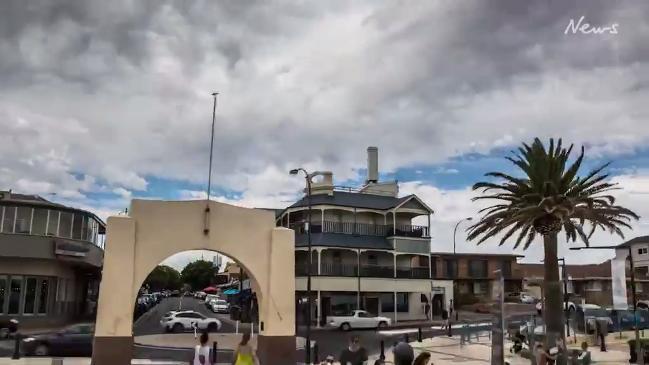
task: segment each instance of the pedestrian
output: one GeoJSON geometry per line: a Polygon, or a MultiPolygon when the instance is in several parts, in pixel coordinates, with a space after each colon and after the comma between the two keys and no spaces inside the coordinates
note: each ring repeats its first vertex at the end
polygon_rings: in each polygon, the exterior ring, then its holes
{"type": "Polygon", "coordinates": [[[548,362],[548,355],[544,349],[542,343],[537,343],[534,350],[535,362],[538,365],[546,365],[548,362]]]}
{"type": "Polygon", "coordinates": [[[449,312],[444,308],[442,308],[442,317],[443,323],[441,329],[448,329],[450,324],[449,321],[449,312]]]}
{"type": "Polygon", "coordinates": [[[207,332],[203,332],[199,338],[200,344],[195,346],[195,350],[192,365],[208,365],[210,362],[210,347],[206,344],[208,344],[209,338],[207,332]]]}
{"type": "Polygon", "coordinates": [[[581,347],[582,351],[580,355],[578,357],[579,362],[577,363],[580,365],[590,365],[592,360],[591,359],[591,354],[589,350],[588,352],[588,343],[584,341],[584,342],[581,343],[581,347]]]}
{"type": "Polygon", "coordinates": [[[348,348],[344,349],[341,353],[339,357],[339,362],[343,365],[363,365],[368,359],[367,350],[360,345],[360,341],[359,337],[354,335],[350,339],[348,348]]]}
{"type": "Polygon", "coordinates": [[[422,352],[416,357],[413,363],[413,365],[428,365],[431,357],[431,354],[428,352],[422,352]]]}
{"type": "Polygon", "coordinates": [[[242,336],[241,342],[239,344],[235,352],[233,365],[258,365],[259,361],[256,355],[255,351],[249,344],[250,337],[251,337],[249,332],[245,332],[242,336]]]}
{"type": "Polygon", "coordinates": [[[413,365],[414,356],[414,352],[411,346],[405,342],[401,342],[395,346],[393,350],[394,360],[394,365],[413,365]]]}
{"type": "Polygon", "coordinates": [[[431,319],[430,313],[431,307],[429,303],[425,303],[424,309],[427,321],[431,319]]]}
{"type": "Polygon", "coordinates": [[[321,364],[322,365],[333,365],[335,360],[333,355],[327,355],[325,359],[321,364]]]}

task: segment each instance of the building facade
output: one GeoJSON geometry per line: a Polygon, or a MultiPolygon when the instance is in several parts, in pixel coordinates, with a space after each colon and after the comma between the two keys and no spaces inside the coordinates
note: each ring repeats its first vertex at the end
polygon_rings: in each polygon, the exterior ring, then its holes
{"type": "Polygon", "coordinates": [[[106,225],[92,213],[54,203],[35,195],[16,194],[9,191],[0,191],[0,321],[14,318],[19,320],[22,326],[34,326],[63,324],[70,320],[92,316],[95,310],[103,257],[103,239],[106,225]]]}
{"type": "MultiPolygon", "coordinates": [[[[568,295],[570,300],[577,304],[583,303],[600,305],[605,307],[613,305],[612,296],[612,285],[611,262],[608,260],[599,264],[575,265],[566,265],[565,269],[567,273],[566,284],[568,295]]],[[[524,290],[539,298],[543,297],[542,286],[544,271],[543,264],[522,264],[520,265],[525,277],[524,290]]],[[[644,300],[649,299],[649,277],[636,272],[636,296],[638,300],[644,300]]],[[[630,270],[627,265],[626,277],[627,299],[627,303],[632,304],[632,291],[630,279],[630,270]]]]}
{"type": "Polygon", "coordinates": [[[518,266],[517,259],[523,256],[508,254],[472,254],[431,253],[432,271],[436,279],[453,280],[455,301],[457,306],[495,300],[498,287],[496,283],[499,277],[496,270],[502,270],[505,285],[504,289],[505,293],[521,292],[523,284],[523,274],[518,266]]]}
{"type": "MultiPolygon", "coordinates": [[[[368,148],[368,178],[365,185],[358,190],[334,188],[331,172],[321,173],[322,181],[313,182],[310,200],[311,207],[312,303],[316,303],[310,316],[313,322],[325,324],[327,316],[345,314],[358,307],[374,314],[389,317],[394,321],[425,319],[427,303],[435,314],[441,313],[441,307],[447,307],[452,297],[452,282],[448,280],[437,280],[431,275],[430,254],[431,249],[430,230],[430,215],[435,213],[415,195],[398,197],[398,186],[396,182],[378,182],[378,151],[374,148],[368,148]],[[417,217],[426,217],[427,226],[414,225],[412,220],[417,217]]],[[[306,311],[308,258],[308,240],[309,200],[306,196],[278,214],[277,225],[295,229],[296,295],[298,321],[303,322],[308,315],[306,311]]]]}

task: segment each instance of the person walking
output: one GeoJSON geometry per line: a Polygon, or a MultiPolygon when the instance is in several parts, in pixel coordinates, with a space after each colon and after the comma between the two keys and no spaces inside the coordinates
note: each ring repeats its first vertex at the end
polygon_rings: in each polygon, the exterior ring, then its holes
{"type": "Polygon", "coordinates": [[[203,332],[200,337],[199,341],[199,345],[196,345],[193,360],[191,365],[206,365],[210,364],[210,348],[208,345],[209,338],[207,332],[203,332]]]}
{"type": "Polygon", "coordinates": [[[422,352],[416,357],[413,363],[413,365],[428,365],[431,357],[431,354],[428,352],[422,352]]]}
{"type": "Polygon", "coordinates": [[[425,303],[424,309],[427,321],[431,319],[430,313],[431,307],[429,303],[425,303]]]}
{"type": "Polygon", "coordinates": [[[449,313],[444,307],[442,310],[442,317],[443,323],[441,329],[448,329],[449,325],[450,325],[449,320],[449,313]]]}
{"type": "Polygon", "coordinates": [[[405,342],[401,342],[396,345],[393,350],[394,360],[394,365],[413,365],[414,352],[411,346],[405,342]]]}
{"type": "Polygon", "coordinates": [[[368,359],[367,350],[360,345],[360,340],[358,336],[352,336],[348,347],[342,351],[339,358],[339,362],[343,365],[364,365],[368,359]]]}
{"type": "Polygon", "coordinates": [[[238,346],[235,352],[233,365],[258,365],[259,361],[256,355],[255,351],[249,343],[250,337],[251,337],[249,332],[245,332],[242,337],[241,341],[238,346]]]}

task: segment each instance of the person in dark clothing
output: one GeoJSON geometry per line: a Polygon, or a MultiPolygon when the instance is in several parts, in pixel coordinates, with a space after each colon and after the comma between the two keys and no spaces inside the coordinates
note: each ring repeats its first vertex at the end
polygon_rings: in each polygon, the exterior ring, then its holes
{"type": "Polygon", "coordinates": [[[426,303],[424,307],[425,313],[427,320],[429,320],[431,319],[430,314],[431,307],[429,303],[426,303]]]}
{"type": "Polygon", "coordinates": [[[443,308],[442,311],[442,317],[443,323],[441,329],[448,329],[449,325],[449,314],[447,310],[443,308]]]}
{"type": "Polygon", "coordinates": [[[394,365],[412,365],[414,358],[414,352],[411,346],[405,342],[401,342],[395,346],[393,350],[394,360],[394,365]]]}
{"type": "Polygon", "coordinates": [[[344,349],[341,353],[339,358],[339,362],[343,365],[363,365],[368,359],[367,350],[360,345],[360,340],[358,336],[352,336],[350,339],[350,343],[348,348],[344,349]]]}

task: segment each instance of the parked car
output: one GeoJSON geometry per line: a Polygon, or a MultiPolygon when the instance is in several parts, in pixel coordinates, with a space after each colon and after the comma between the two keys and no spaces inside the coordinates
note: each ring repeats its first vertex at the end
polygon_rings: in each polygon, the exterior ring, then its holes
{"type": "Polygon", "coordinates": [[[506,302],[522,303],[529,304],[533,304],[536,302],[536,298],[535,298],[527,293],[521,292],[512,292],[506,294],[505,299],[506,302]]]}
{"type": "Polygon", "coordinates": [[[594,333],[596,329],[596,322],[599,320],[605,320],[608,324],[608,330],[609,332],[613,331],[613,323],[609,311],[597,305],[590,304],[579,305],[576,311],[577,325],[578,330],[588,333],[594,333]]]}
{"type": "Polygon", "coordinates": [[[354,310],[351,315],[345,316],[331,316],[327,318],[327,322],[328,326],[339,328],[344,331],[348,331],[355,328],[383,328],[388,327],[391,323],[391,321],[388,317],[374,316],[368,312],[361,310],[354,310]]]}
{"type": "MultiPolygon", "coordinates": [[[[568,310],[572,312],[576,311],[577,309],[577,305],[571,301],[568,301],[568,310]]],[[[536,305],[536,310],[541,311],[543,307],[543,303],[542,301],[538,301],[536,305]]],[[[564,306],[564,301],[562,301],[562,309],[564,306]]]]}
{"type": "Polygon", "coordinates": [[[31,356],[91,356],[94,336],[94,324],[90,323],[72,325],[54,333],[33,336],[22,339],[22,350],[26,355],[31,356]]]}
{"type": "Polygon", "coordinates": [[[198,299],[203,299],[205,298],[207,294],[206,293],[201,291],[198,291],[194,293],[194,297],[198,299]]]}
{"type": "Polygon", "coordinates": [[[228,302],[222,299],[215,299],[210,302],[211,308],[212,311],[216,313],[229,313],[229,306],[228,302]]]}
{"type": "Polygon", "coordinates": [[[195,328],[199,330],[206,330],[211,332],[218,331],[221,327],[221,323],[218,319],[206,317],[200,313],[193,311],[179,311],[177,312],[168,312],[162,319],[160,323],[164,330],[167,331],[179,332],[191,330],[195,328]]]}
{"type": "Polygon", "coordinates": [[[211,300],[215,299],[219,299],[219,296],[214,294],[207,294],[205,297],[204,302],[205,304],[209,309],[211,300]]]}

